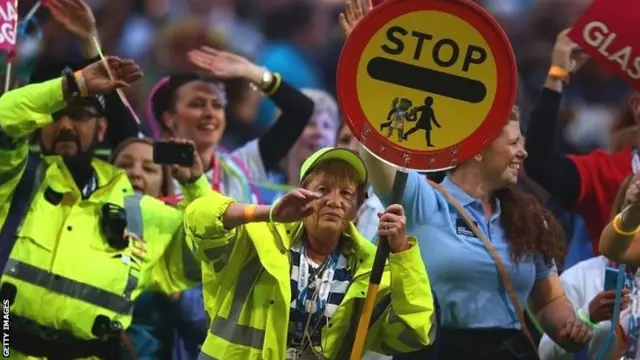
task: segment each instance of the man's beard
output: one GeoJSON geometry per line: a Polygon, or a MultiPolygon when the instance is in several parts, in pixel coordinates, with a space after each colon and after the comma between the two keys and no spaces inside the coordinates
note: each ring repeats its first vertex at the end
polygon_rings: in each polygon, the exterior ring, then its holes
{"type": "Polygon", "coordinates": [[[93,139],[87,148],[83,150],[78,136],[70,132],[59,132],[53,140],[50,148],[46,148],[40,138],[40,148],[43,155],[60,155],[68,166],[67,167],[81,169],[90,167],[94,155],[95,149],[98,144],[97,133],[95,134],[93,139]],[[75,143],[77,151],[75,155],[63,155],[55,153],[56,146],[62,141],[71,141],[75,143]]]}

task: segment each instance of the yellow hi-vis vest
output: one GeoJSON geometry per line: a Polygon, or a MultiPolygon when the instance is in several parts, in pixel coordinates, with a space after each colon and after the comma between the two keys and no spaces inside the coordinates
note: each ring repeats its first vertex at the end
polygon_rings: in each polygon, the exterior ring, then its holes
{"type": "MultiPolygon", "coordinates": [[[[215,303],[205,305],[212,319],[210,330],[203,346],[200,359],[215,359],[224,360],[247,359],[285,360],[291,297],[290,273],[291,269],[290,245],[301,234],[302,223],[283,224],[251,223],[226,232],[220,219],[234,200],[215,192],[191,203],[185,211],[185,225],[189,247],[205,265],[216,273],[213,282],[204,284],[203,291],[212,294],[209,298],[215,303]]],[[[391,255],[380,286],[366,343],[366,349],[385,354],[403,353],[418,350],[432,343],[436,325],[434,303],[429,281],[415,238],[411,238],[412,249],[391,255]]],[[[322,331],[322,354],[330,359],[344,359],[349,357],[375,254],[375,246],[361,236],[352,224],[346,235],[351,241],[345,253],[354,274],[353,280],[341,304],[322,331]]]]}
{"type": "MultiPolygon", "coordinates": [[[[200,280],[201,268],[184,242],[183,212],[152,197],[135,194],[125,172],[96,158],[92,162],[97,188],[87,199],[83,198],[63,160],[57,156],[46,156],[41,160],[27,213],[18,231],[16,241],[0,280],[0,286],[9,285],[17,289],[10,313],[10,327],[44,338],[58,340],[93,340],[92,327],[97,316],[103,315],[127,328],[131,321],[132,303],[143,290],[155,289],[169,294],[188,288],[200,280]],[[106,202],[122,207],[126,212],[129,247],[118,251],[109,246],[101,229],[101,209],[106,202]]],[[[27,86],[4,94],[0,99],[0,225],[4,224],[16,186],[24,170],[29,147],[26,138],[36,130],[53,122],[50,115],[64,106],[60,78],[43,83],[27,86]]],[[[186,202],[211,191],[205,176],[183,189],[186,202]]],[[[24,358],[13,353],[11,358],[24,358]]]]}

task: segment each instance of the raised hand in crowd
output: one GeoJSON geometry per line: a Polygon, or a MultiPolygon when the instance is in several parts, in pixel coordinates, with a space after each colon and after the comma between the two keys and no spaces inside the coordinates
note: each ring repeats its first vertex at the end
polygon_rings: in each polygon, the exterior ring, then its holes
{"type": "Polygon", "coordinates": [[[97,36],[97,30],[95,17],[91,9],[84,0],[50,0],[42,3],[49,11],[54,19],[68,31],[77,37],[82,41],[82,49],[83,55],[87,58],[92,58],[98,55],[93,42],[93,38],[97,36]]]}
{"type": "Polygon", "coordinates": [[[85,85],[89,94],[105,94],[113,90],[120,88],[125,88],[136,81],[143,77],[143,73],[139,66],[132,60],[128,59],[123,59],[113,56],[109,56],[105,58],[113,79],[111,79],[103,61],[99,60],[89,65],[81,70],[85,85]]]}
{"type": "Polygon", "coordinates": [[[190,140],[176,139],[173,138],[169,140],[170,143],[181,144],[190,144],[193,149],[193,163],[190,167],[177,165],[171,165],[171,174],[179,183],[184,184],[190,183],[196,180],[203,174],[204,168],[200,157],[196,150],[194,142],[190,140]]]}
{"type": "MultiPolygon", "coordinates": [[[[603,291],[598,294],[590,301],[588,309],[589,311],[589,319],[594,323],[611,320],[613,316],[613,309],[615,304],[616,290],[610,290],[608,291],[603,291]]],[[[623,289],[622,294],[621,310],[625,309],[629,306],[630,300],[630,291],[627,289],[623,289]]]]}
{"type": "MultiPolygon", "coordinates": [[[[558,34],[553,50],[551,58],[551,66],[564,70],[568,73],[575,73],[590,59],[589,55],[581,51],[579,46],[568,37],[571,28],[564,30],[558,34]]],[[[554,88],[561,85],[561,82],[556,82],[554,86],[547,83],[547,87],[554,88]]],[[[559,91],[561,89],[554,89],[559,91]]]]}
{"type": "Polygon", "coordinates": [[[410,248],[410,246],[406,234],[406,217],[402,205],[394,204],[387,207],[384,213],[379,214],[380,221],[377,234],[378,238],[387,237],[389,244],[390,250],[392,253],[396,253],[404,251],[410,248]]]}
{"type": "Polygon", "coordinates": [[[339,23],[341,28],[343,32],[344,37],[347,38],[355,27],[361,18],[363,18],[372,8],[372,0],[364,0],[364,7],[362,7],[360,0],[347,0],[345,6],[345,11],[339,15],[339,23]]]}
{"type": "Polygon", "coordinates": [[[260,67],[243,57],[232,53],[204,46],[199,49],[192,50],[187,54],[190,61],[195,65],[201,69],[220,79],[243,78],[255,84],[263,84],[264,69],[260,67]]]}
{"type": "Polygon", "coordinates": [[[312,214],[315,210],[313,202],[319,199],[321,195],[315,192],[303,188],[299,188],[291,191],[284,195],[273,207],[271,211],[271,220],[275,222],[287,223],[300,220],[312,214]]]}

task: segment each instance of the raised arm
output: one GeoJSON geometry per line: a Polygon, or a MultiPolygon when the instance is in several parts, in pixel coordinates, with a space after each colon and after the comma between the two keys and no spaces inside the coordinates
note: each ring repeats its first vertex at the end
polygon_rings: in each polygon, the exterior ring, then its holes
{"type": "Polygon", "coordinates": [[[253,249],[245,233],[244,225],[256,222],[291,222],[300,220],[309,215],[314,210],[306,205],[319,198],[319,194],[303,189],[295,189],[286,194],[273,206],[237,204],[233,199],[217,192],[213,192],[205,197],[197,199],[187,207],[185,215],[185,225],[188,246],[198,259],[210,265],[216,274],[221,273],[225,268],[232,252],[239,252],[248,256],[253,249]]]}
{"type": "MultiPolygon", "coordinates": [[[[95,41],[99,41],[98,32],[94,15],[91,9],[84,0],[51,0],[42,4],[49,10],[54,19],[68,31],[76,36],[80,43],[82,54],[85,60],[85,66],[100,60],[98,51],[95,41]]],[[[137,123],[128,109],[122,102],[119,97],[117,92],[111,92],[105,96],[106,108],[106,116],[109,121],[108,132],[108,139],[111,149],[114,149],[124,140],[131,137],[137,137],[140,129],[137,123]]]]}
{"type": "Polygon", "coordinates": [[[259,139],[257,145],[250,143],[234,154],[242,157],[250,168],[251,175],[254,180],[259,180],[266,177],[266,172],[277,168],[280,161],[288,152],[302,132],[313,114],[314,104],[312,100],[299,91],[282,80],[279,74],[272,74],[241,56],[207,47],[203,47],[199,49],[190,51],[188,55],[191,62],[195,65],[219,78],[243,78],[254,84],[274,101],[281,110],[281,114],[268,132],[259,139]],[[251,154],[258,150],[261,164],[254,164],[250,162],[256,157],[251,154]]]}
{"type": "Polygon", "coordinates": [[[10,91],[0,97],[0,185],[6,186],[11,183],[11,189],[17,185],[17,180],[25,167],[29,148],[28,139],[38,129],[52,123],[51,113],[58,111],[66,106],[65,96],[66,86],[64,79],[58,78],[43,83],[30,85],[10,91]]]}
{"type": "MultiPolygon", "coordinates": [[[[577,167],[573,161],[561,153],[556,140],[558,133],[558,117],[563,87],[563,79],[554,73],[548,77],[542,90],[538,103],[531,116],[527,131],[526,148],[528,156],[524,164],[528,176],[539,184],[565,207],[569,208],[574,206],[578,201],[582,185],[577,167]]],[[[584,54],[576,54],[577,45],[567,37],[568,29],[559,34],[553,51],[551,65],[555,71],[561,70],[567,73],[577,71],[582,64],[588,59],[584,54]]]]}
{"type": "Polygon", "coordinates": [[[314,108],[314,104],[312,100],[297,89],[279,78],[280,74],[275,74],[276,82],[275,88],[268,94],[271,99],[277,106],[281,112],[273,124],[269,129],[258,141],[258,146],[263,163],[266,171],[271,171],[277,169],[281,160],[285,157],[298,138],[302,133],[313,114],[314,108]]]}

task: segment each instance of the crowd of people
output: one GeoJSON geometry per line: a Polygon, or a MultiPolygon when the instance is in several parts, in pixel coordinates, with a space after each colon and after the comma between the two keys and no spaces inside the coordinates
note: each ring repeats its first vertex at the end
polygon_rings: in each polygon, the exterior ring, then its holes
{"type": "MultiPolygon", "coordinates": [[[[10,306],[6,345],[15,359],[263,359],[267,360],[349,359],[356,345],[363,345],[365,359],[488,360],[640,359],[640,295],[637,270],[640,259],[640,185],[637,123],[640,119],[640,94],[600,74],[601,91],[621,88],[616,98],[590,97],[597,65],[567,37],[568,30],[556,29],[554,45],[533,66],[514,44],[521,66],[521,93],[498,137],[470,159],[443,173],[408,172],[402,199],[391,199],[397,169],[367,152],[343,121],[335,96],[335,70],[324,69],[308,56],[311,46],[337,50],[373,5],[371,0],[316,4],[272,0],[264,39],[254,26],[231,15],[235,1],[188,1],[184,9],[170,1],[144,2],[143,12],[154,16],[123,16],[120,9],[107,22],[96,22],[118,1],[50,0],[43,2],[45,44],[37,60],[17,70],[15,86],[0,97],[0,295],[10,306]],[[590,139],[573,143],[573,153],[559,139],[567,117],[563,104],[573,107],[580,96],[596,102],[620,107],[619,116],[609,122],[608,141],[590,139]],[[149,41],[156,20],[181,12],[203,13],[195,30],[189,21],[158,36],[159,47],[149,41]],[[378,244],[384,240],[390,252],[374,297],[367,297],[378,244]],[[187,161],[159,161],[159,145],[186,150],[187,161]],[[361,312],[371,305],[371,319],[363,342],[357,339],[361,312]],[[61,28],[77,40],[77,56],[57,36],[61,28]],[[328,25],[342,37],[334,43],[321,38],[328,25]],[[113,41],[114,23],[129,29],[119,41],[113,41]],[[146,73],[147,65],[158,62],[164,73],[146,73]],[[330,23],[322,10],[341,8],[330,23]],[[99,37],[110,55],[103,57],[95,42],[99,37]],[[530,85],[543,68],[545,81],[530,85]],[[131,99],[133,109],[122,102],[121,93],[131,99]]],[[[516,1],[508,8],[489,0],[485,4],[510,32],[521,27],[512,18],[527,8],[544,8],[544,4],[516,1]]],[[[22,40],[19,61],[27,63],[30,38],[22,40]]]]}

